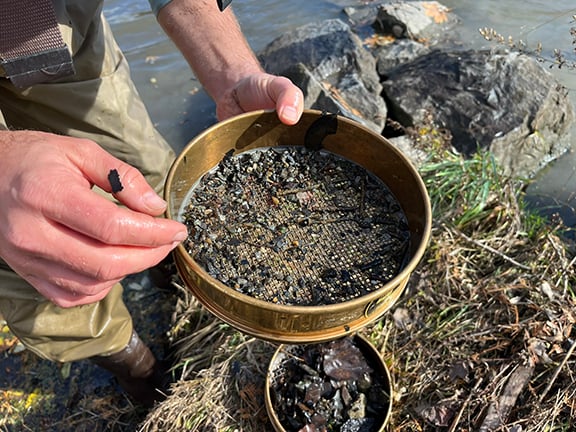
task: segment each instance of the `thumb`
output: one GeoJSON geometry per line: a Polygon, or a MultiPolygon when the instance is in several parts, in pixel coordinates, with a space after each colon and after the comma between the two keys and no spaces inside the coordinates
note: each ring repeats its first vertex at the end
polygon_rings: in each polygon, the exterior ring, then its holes
{"type": "Polygon", "coordinates": [[[155,216],[162,214],[166,208],[166,203],[154,190],[148,183],[140,171],[128,164],[116,158],[95,143],[92,149],[81,146],[86,152],[81,163],[83,174],[91,183],[112,194],[123,204],[135,211],[155,216]]]}
{"type": "Polygon", "coordinates": [[[279,117],[282,122],[288,125],[293,125],[298,122],[303,112],[304,98],[302,91],[297,87],[286,77],[276,77],[270,81],[268,87],[268,93],[271,99],[275,101],[276,105],[276,109],[279,117]]]}

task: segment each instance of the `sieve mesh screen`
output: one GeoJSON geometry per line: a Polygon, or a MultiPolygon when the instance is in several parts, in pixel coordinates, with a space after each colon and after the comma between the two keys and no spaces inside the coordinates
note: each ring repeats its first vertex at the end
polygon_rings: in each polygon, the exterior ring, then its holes
{"type": "Polygon", "coordinates": [[[259,149],[235,155],[229,154],[212,170],[204,175],[191,190],[182,213],[190,234],[186,247],[191,257],[213,277],[247,295],[270,302],[292,305],[317,305],[338,303],[356,298],[382,287],[401,270],[408,250],[409,230],[405,216],[397,200],[384,183],[358,164],[326,151],[311,151],[298,146],[259,149]]]}

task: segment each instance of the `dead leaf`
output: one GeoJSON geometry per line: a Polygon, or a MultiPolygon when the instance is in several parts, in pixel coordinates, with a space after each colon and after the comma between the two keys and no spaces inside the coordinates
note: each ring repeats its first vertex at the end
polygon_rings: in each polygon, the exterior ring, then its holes
{"type": "Polygon", "coordinates": [[[418,414],[427,421],[433,425],[437,427],[446,427],[450,425],[451,421],[455,414],[455,411],[451,407],[444,405],[433,406],[429,405],[422,405],[417,408],[418,414]]]}
{"type": "Polygon", "coordinates": [[[462,381],[466,382],[470,382],[470,373],[472,369],[470,362],[465,361],[461,361],[452,365],[449,372],[449,377],[452,382],[462,381]]]}
{"type": "Polygon", "coordinates": [[[7,351],[13,347],[18,344],[19,341],[16,336],[14,336],[6,325],[3,325],[0,329],[0,353],[7,351]]]}
{"type": "Polygon", "coordinates": [[[386,46],[391,44],[397,39],[390,35],[383,35],[375,34],[373,35],[368,37],[364,39],[363,44],[372,48],[376,47],[377,46],[386,46]]]}

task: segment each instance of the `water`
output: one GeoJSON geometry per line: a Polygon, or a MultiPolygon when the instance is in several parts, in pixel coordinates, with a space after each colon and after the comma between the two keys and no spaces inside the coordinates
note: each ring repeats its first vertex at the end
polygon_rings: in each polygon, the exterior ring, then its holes
{"type": "MultiPolygon", "coordinates": [[[[134,80],[159,130],[177,151],[201,131],[215,123],[214,105],[190,71],[188,65],[168,38],[163,33],[145,0],[106,0],[105,13],[131,66],[134,80]]],[[[533,48],[541,41],[544,54],[551,58],[554,48],[563,51],[571,62],[576,62],[570,28],[576,25],[572,17],[576,12],[573,0],[445,0],[443,4],[450,7],[463,21],[458,29],[459,37],[473,48],[494,47],[494,43],[485,41],[477,29],[486,27],[493,28],[504,36],[523,41],[533,48]]],[[[343,16],[342,11],[343,6],[365,3],[370,1],[338,0],[287,0],[281,1],[235,0],[232,5],[253,50],[258,51],[281,34],[306,23],[343,16]]],[[[564,221],[576,228],[576,152],[572,150],[542,172],[528,189],[529,202],[549,215],[559,212],[564,221]]],[[[550,68],[552,72],[568,90],[576,106],[576,70],[550,68]]]]}

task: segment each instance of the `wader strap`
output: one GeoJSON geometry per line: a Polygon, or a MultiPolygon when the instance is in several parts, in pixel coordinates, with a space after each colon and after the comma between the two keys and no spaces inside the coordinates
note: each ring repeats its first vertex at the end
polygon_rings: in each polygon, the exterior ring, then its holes
{"type": "Polygon", "coordinates": [[[50,0],[0,0],[0,74],[10,79],[15,86],[23,88],[74,74],[74,68],[70,54],[59,30],[54,9],[50,0]]]}

